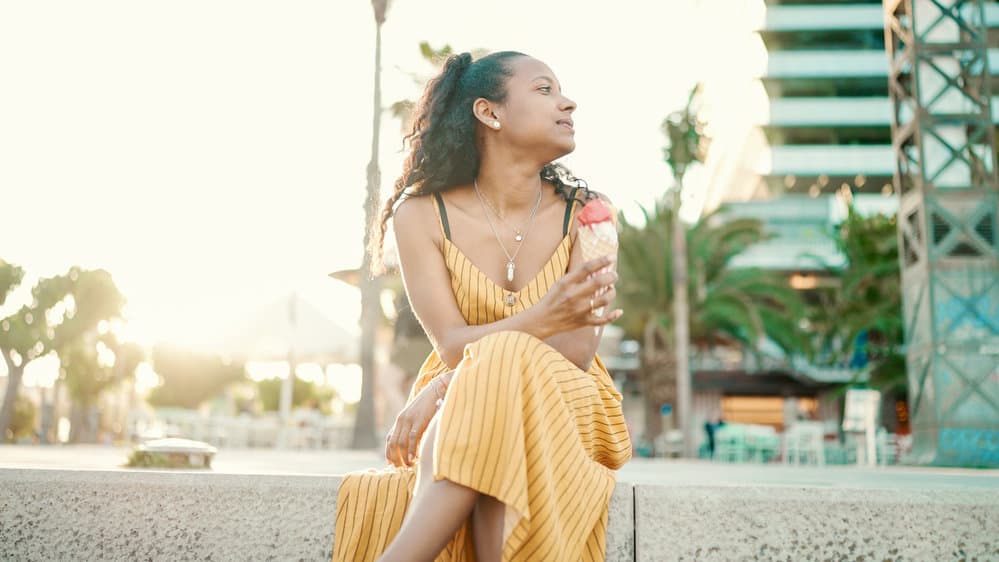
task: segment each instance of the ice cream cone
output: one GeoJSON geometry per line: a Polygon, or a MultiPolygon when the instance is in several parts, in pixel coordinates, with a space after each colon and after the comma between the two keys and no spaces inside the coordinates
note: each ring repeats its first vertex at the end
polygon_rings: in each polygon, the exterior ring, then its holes
{"type": "MultiPolygon", "coordinates": [[[[617,231],[610,208],[602,201],[598,199],[590,202],[585,205],[577,218],[580,223],[577,233],[584,261],[588,261],[608,255],[616,258],[618,247],[617,231]]],[[[604,307],[598,307],[592,311],[597,316],[602,316],[604,312],[604,307]]],[[[597,274],[613,269],[613,264],[600,269],[597,274]]],[[[603,290],[595,295],[599,296],[603,290]]]]}

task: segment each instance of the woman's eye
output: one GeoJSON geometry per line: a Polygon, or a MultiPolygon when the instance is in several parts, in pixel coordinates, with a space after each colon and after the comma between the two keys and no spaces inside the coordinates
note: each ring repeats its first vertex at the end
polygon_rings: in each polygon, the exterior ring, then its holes
{"type": "Polygon", "coordinates": [[[543,86],[538,89],[546,92],[549,93],[551,92],[551,87],[549,86],[543,86]]]}

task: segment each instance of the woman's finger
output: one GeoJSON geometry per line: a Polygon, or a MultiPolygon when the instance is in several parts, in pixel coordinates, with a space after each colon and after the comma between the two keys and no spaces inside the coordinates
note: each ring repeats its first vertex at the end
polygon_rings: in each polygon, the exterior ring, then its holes
{"type": "Polygon", "coordinates": [[[417,444],[419,440],[419,434],[414,427],[410,433],[410,437],[408,446],[407,451],[407,465],[412,466],[415,456],[415,452],[417,444]]]}
{"type": "Polygon", "coordinates": [[[566,274],[563,278],[570,283],[578,283],[584,280],[601,269],[610,265],[614,262],[612,256],[603,256],[585,262],[577,269],[566,274]]]}
{"type": "Polygon", "coordinates": [[[598,308],[605,307],[612,303],[615,292],[611,289],[601,294],[593,300],[594,303],[593,308],[598,308]]]}
{"type": "Polygon", "coordinates": [[[398,442],[397,433],[398,429],[394,427],[393,432],[389,434],[390,439],[386,442],[386,459],[392,464],[398,466],[397,461],[398,456],[397,453],[398,442]]]}
{"type": "Polygon", "coordinates": [[[397,438],[395,453],[398,460],[398,467],[407,466],[408,464],[406,457],[406,453],[408,449],[410,437],[410,426],[403,426],[397,438]]]}
{"type": "Polygon", "coordinates": [[[591,313],[588,317],[588,324],[595,326],[600,326],[612,323],[620,318],[623,314],[623,310],[619,309],[615,309],[614,311],[605,311],[601,317],[591,313]]]}

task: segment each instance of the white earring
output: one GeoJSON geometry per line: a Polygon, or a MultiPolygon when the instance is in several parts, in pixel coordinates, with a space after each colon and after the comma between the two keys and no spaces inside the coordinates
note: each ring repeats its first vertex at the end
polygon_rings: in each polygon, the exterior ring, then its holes
{"type": "Polygon", "coordinates": [[[497,129],[500,127],[500,123],[497,119],[492,122],[492,126],[497,129]]]}

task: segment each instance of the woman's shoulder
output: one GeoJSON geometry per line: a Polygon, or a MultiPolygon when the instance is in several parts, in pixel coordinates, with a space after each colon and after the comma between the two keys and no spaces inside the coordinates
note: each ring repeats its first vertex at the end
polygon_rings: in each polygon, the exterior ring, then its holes
{"type": "Polygon", "coordinates": [[[393,225],[397,232],[401,230],[410,232],[423,229],[429,223],[436,221],[436,215],[432,207],[434,197],[427,195],[410,195],[403,198],[393,211],[393,225]]]}

